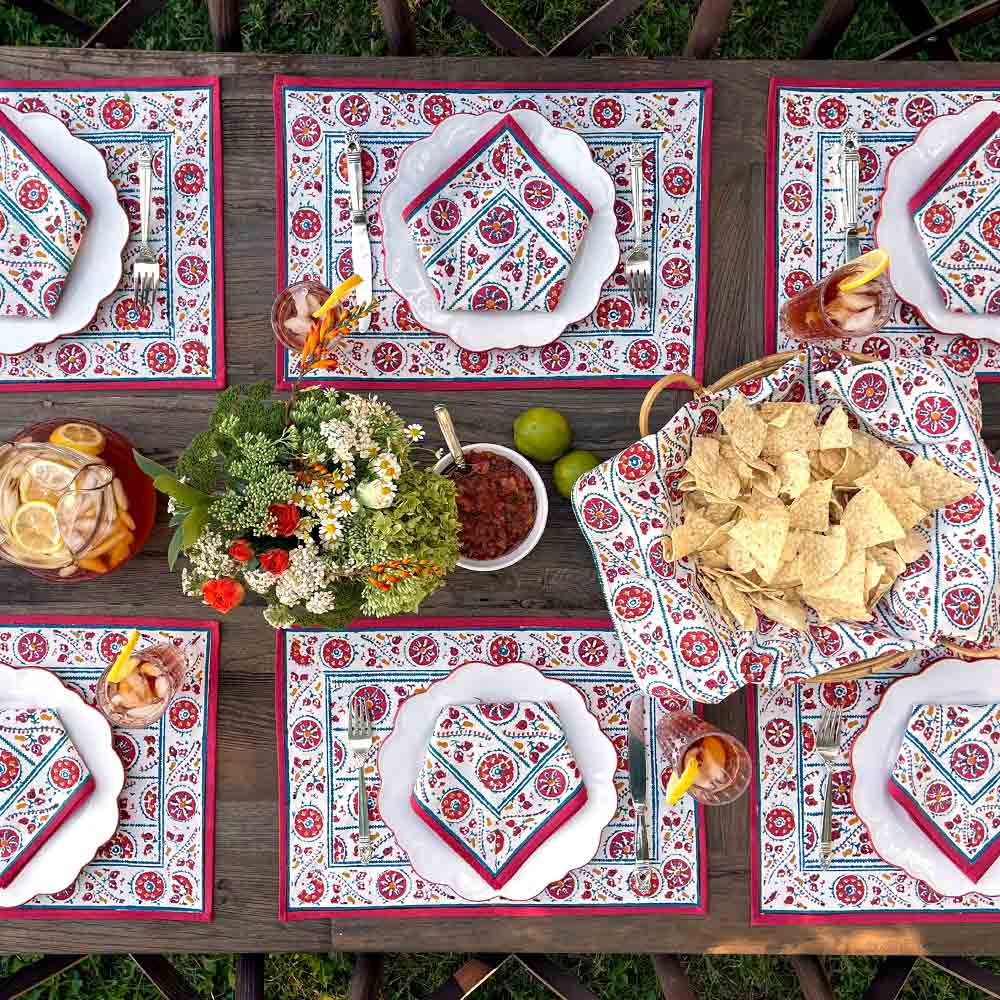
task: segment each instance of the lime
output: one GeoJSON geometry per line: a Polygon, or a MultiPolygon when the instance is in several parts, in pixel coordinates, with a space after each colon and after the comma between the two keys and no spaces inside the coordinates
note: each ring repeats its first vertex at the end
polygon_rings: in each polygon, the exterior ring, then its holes
{"type": "Polygon", "coordinates": [[[553,408],[535,407],[522,412],[515,420],[513,425],[515,446],[521,454],[536,461],[553,462],[567,451],[572,441],[572,430],[566,418],[553,408]]]}
{"type": "Polygon", "coordinates": [[[555,464],[553,468],[553,476],[556,489],[564,497],[569,497],[575,483],[580,476],[594,468],[600,464],[601,459],[591,452],[583,450],[573,450],[562,456],[555,464]]]}

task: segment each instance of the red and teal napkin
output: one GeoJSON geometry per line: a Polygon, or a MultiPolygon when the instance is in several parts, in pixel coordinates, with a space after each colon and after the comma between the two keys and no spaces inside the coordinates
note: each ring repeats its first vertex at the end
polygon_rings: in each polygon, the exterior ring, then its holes
{"type": "Polygon", "coordinates": [[[87,200],[29,139],[0,107],[0,316],[47,318],[54,314],[92,212],[87,200]]]}
{"type": "Polygon", "coordinates": [[[0,887],[6,888],[45,843],[86,799],[94,791],[94,781],[89,769],[54,711],[47,709],[8,709],[0,711],[0,887]]]}
{"type": "Polygon", "coordinates": [[[501,889],[514,876],[534,851],[579,811],[588,798],[586,788],[555,711],[549,705],[533,702],[483,703],[447,706],[440,712],[411,796],[411,806],[418,816],[493,888],[501,889]]]}
{"type": "Polygon", "coordinates": [[[1000,857],[1000,705],[956,705],[922,704],[914,707],[889,784],[890,795],[903,807],[925,834],[973,881],[978,881],[1000,857]]]}

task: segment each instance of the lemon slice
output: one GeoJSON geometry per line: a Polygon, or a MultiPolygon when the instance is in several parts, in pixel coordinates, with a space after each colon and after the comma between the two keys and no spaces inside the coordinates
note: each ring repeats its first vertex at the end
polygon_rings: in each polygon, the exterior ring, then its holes
{"type": "Polygon", "coordinates": [[[354,274],[342,282],[330,295],[327,299],[313,314],[313,318],[321,318],[325,315],[348,294],[362,282],[360,275],[354,274]]]}
{"type": "Polygon", "coordinates": [[[29,462],[20,476],[19,491],[21,501],[43,500],[54,505],[59,495],[67,489],[76,490],[75,479],[78,471],[61,462],[47,458],[36,458],[29,462]]]}
{"type": "Polygon", "coordinates": [[[727,759],[727,752],[724,743],[719,737],[712,735],[708,735],[701,741],[701,748],[711,763],[719,767],[723,767],[727,759]]]}
{"type": "Polygon", "coordinates": [[[700,763],[696,756],[691,755],[683,771],[679,776],[675,771],[671,773],[666,792],[667,801],[668,805],[676,805],[693,784],[700,769],[700,763]]]}
{"type": "Polygon", "coordinates": [[[32,500],[21,505],[15,512],[10,525],[10,530],[16,542],[24,549],[37,555],[47,555],[55,552],[63,545],[54,505],[41,500],[32,500]]]}
{"type": "Polygon", "coordinates": [[[851,261],[850,268],[861,269],[851,276],[839,282],[837,288],[839,292],[850,292],[869,282],[883,273],[889,266],[889,255],[885,250],[875,249],[851,261]]]}
{"type": "Polygon", "coordinates": [[[138,665],[138,661],[132,662],[132,654],[139,640],[139,632],[133,628],[126,643],[117,656],[108,674],[108,683],[118,683],[134,671],[138,665]]]}
{"type": "Polygon", "coordinates": [[[51,434],[49,439],[51,443],[71,449],[92,456],[100,455],[103,451],[106,443],[104,435],[96,428],[90,425],[76,422],[71,422],[59,426],[51,434]]]}

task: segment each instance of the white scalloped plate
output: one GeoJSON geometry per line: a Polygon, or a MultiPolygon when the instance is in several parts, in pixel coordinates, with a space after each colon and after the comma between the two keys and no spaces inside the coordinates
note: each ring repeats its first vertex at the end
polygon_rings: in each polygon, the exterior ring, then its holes
{"type": "Polygon", "coordinates": [[[986,704],[1000,701],[1000,660],[981,660],[965,662],[952,657],[935,662],[920,673],[898,679],[890,685],[853,745],[851,759],[854,776],[852,800],[855,811],[869,829],[874,849],[885,861],[902,869],[912,877],[922,880],[938,893],[947,896],[958,896],[974,892],[989,896],[1000,896],[1000,862],[994,864],[976,884],[960,870],[923,832],[905,810],[889,795],[888,782],[914,705],[927,703],[986,704]]]}
{"type": "Polygon", "coordinates": [[[538,896],[548,885],[592,860],[598,849],[602,832],[614,817],[618,802],[614,779],[618,753],[587,708],[581,693],[564,681],[548,678],[530,664],[514,663],[500,666],[484,663],[468,663],[401,703],[391,732],[379,749],[378,768],[381,779],[379,813],[423,879],[449,886],[463,899],[480,902],[496,898],[527,900],[538,896]],[[587,800],[581,809],[532,853],[517,873],[499,890],[492,887],[417,817],[410,805],[410,796],[439,712],[444,706],[478,701],[541,701],[554,706],[587,788],[587,800]]]}
{"type": "Polygon", "coordinates": [[[908,203],[938,166],[942,164],[960,143],[992,112],[1000,111],[1000,101],[979,101],[957,114],[941,116],[929,122],[918,134],[911,145],[897,154],[889,165],[875,233],[875,244],[890,254],[889,276],[897,295],[920,312],[927,324],[937,331],[983,339],[1000,339],[1000,316],[957,312],[947,309],[943,302],[923,244],[909,210],[908,203]]]}
{"type": "Polygon", "coordinates": [[[116,190],[108,175],[105,159],[97,148],[72,134],[58,118],[46,113],[23,113],[5,105],[5,112],[24,133],[88,200],[92,213],[66,282],[63,294],[51,318],[28,318],[0,317],[0,353],[17,354],[65,335],[80,331],[92,321],[101,302],[118,288],[122,275],[122,253],[130,233],[128,217],[118,201],[116,190]]]}
{"type": "Polygon", "coordinates": [[[0,663],[0,708],[50,708],[56,712],[94,777],[95,790],[52,835],[6,889],[0,889],[0,907],[16,907],[41,894],[56,894],[72,884],[84,866],[91,862],[100,848],[114,835],[119,823],[118,799],[126,777],[120,760],[113,748],[111,728],[105,717],[49,671],[37,668],[15,668],[0,663]]]}
{"type": "Polygon", "coordinates": [[[614,185],[606,171],[595,163],[583,138],[568,129],[553,126],[540,114],[526,109],[509,112],[553,166],[588,199],[594,211],[588,229],[572,265],[555,311],[526,310],[504,313],[441,309],[416,247],[402,217],[404,207],[464,151],[507,113],[457,114],[445,120],[428,137],[412,143],[401,156],[396,176],[383,191],[380,214],[383,230],[383,266],[386,280],[406,301],[418,322],[429,330],[445,334],[462,347],[472,351],[546,345],[556,339],[568,325],[587,317],[598,305],[601,289],[617,266],[620,254],[614,211],[614,185]]]}

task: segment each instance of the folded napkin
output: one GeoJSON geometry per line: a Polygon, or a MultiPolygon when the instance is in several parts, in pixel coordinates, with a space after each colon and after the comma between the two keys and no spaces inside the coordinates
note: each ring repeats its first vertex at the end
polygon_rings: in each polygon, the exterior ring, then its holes
{"type": "Polygon", "coordinates": [[[93,777],[55,712],[48,709],[0,709],[0,887],[6,888],[43,845],[95,789],[93,777]]]}
{"type": "Polygon", "coordinates": [[[591,204],[555,168],[551,166],[512,116],[506,115],[405,208],[404,218],[442,308],[452,310],[555,310],[563,284],[588,227],[592,212],[591,204]]]}
{"type": "Polygon", "coordinates": [[[538,847],[578,811],[587,800],[587,790],[553,707],[533,702],[499,704],[485,703],[446,706],[439,715],[411,796],[411,806],[418,816],[496,890],[505,885],[538,847]]]}
{"type": "Polygon", "coordinates": [[[889,792],[930,839],[972,880],[977,882],[1000,856],[1000,705],[948,705],[920,704],[913,710],[890,781],[889,792]]]}
{"type": "Polygon", "coordinates": [[[1000,113],[992,113],[964,140],[909,201],[909,208],[925,247],[945,303],[953,311],[967,313],[1000,313],[1000,113]]]}
{"type": "Polygon", "coordinates": [[[86,199],[0,108],[0,316],[33,317],[51,317],[58,303],[81,241],[92,210],[86,199]]]}

